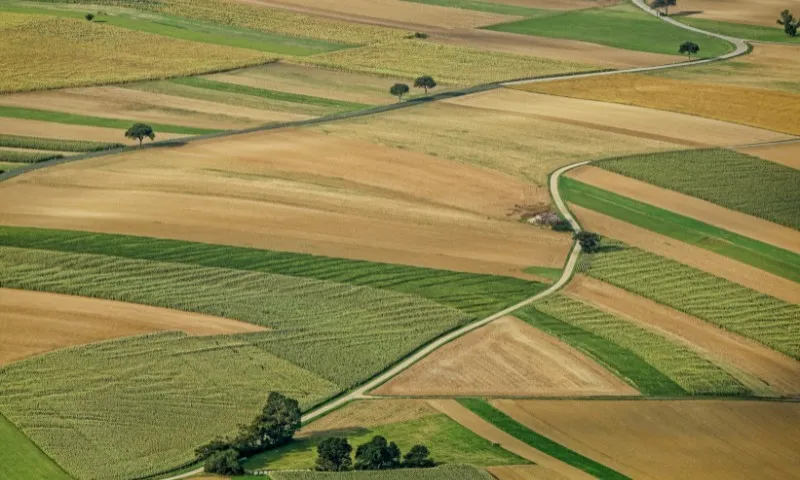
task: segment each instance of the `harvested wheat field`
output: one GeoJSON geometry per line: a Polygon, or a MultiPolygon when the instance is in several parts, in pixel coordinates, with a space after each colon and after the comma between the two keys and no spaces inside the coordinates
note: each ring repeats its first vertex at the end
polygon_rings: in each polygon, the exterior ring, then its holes
{"type": "Polygon", "coordinates": [[[769,131],[705,118],[626,105],[530,93],[514,89],[501,89],[457,98],[446,102],[467,106],[532,115],[542,119],[595,129],[681,145],[704,147],[783,140],[790,137],[769,131]]]}
{"type": "Polygon", "coordinates": [[[568,295],[589,303],[596,307],[650,329],[687,345],[727,370],[746,386],[762,395],[800,396],[800,362],[757,343],[696,318],[593,278],[578,275],[565,290],[568,295]]]}
{"type": "Polygon", "coordinates": [[[466,9],[450,8],[422,3],[406,2],[397,0],[238,0],[243,3],[281,9],[350,22],[398,28],[417,29],[427,27],[470,28],[512,21],[520,17],[495,14],[466,9]]]}
{"type": "Polygon", "coordinates": [[[548,195],[545,185],[550,172],[560,166],[575,162],[619,155],[623,152],[648,152],[673,150],[681,147],[676,144],[543,119],[531,114],[487,108],[478,108],[443,102],[394,111],[368,118],[352,119],[311,127],[313,130],[339,137],[351,138],[416,152],[496,170],[542,186],[538,195],[548,195]]]}
{"type": "Polygon", "coordinates": [[[457,400],[447,399],[439,399],[437,400],[429,400],[429,404],[452,419],[476,434],[533,463],[542,470],[540,478],[551,479],[563,479],[588,480],[594,477],[554,458],[501,430],[460,404],[457,400]]]}
{"type": "Polygon", "coordinates": [[[800,252],[800,232],[762,219],[727,209],[703,200],[659,187],[592,166],[584,166],[569,172],[567,176],[596,187],[686,216],[690,217],[720,228],[795,252],[800,252]]]}
{"type": "Polygon", "coordinates": [[[738,148],[737,151],[788,166],[793,168],[800,169],[800,142],[789,143],[761,146],[748,147],[738,148]]]}
{"type": "Polygon", "coordinates": [[[137,90],[115,87],[93,87],[86,88],[12,94],[0,96],[0,105],[6,106],[58,111],[75,114],[108,118],[127,119],[149,122],[215,129],[240,129],[271,122],[297,120],[308,118],[304,115],[228,105],[207,101],[154,93],[143,93],[137,90]]]}
{"type": "Polygon", "coordinates": [[[570,205],[571,210],[587,230],[620,240],[627,244],[679,262],[739,284],[751,289],[794,304],[800,304],[800,285],[790,280],[697,246],[687,244],[626,222],[576,205],[570,205]]]}
{"type": "Polygon", "coordinates": [[[568,345],[513,317],[503,317],[446,345],[374,391],[377,395],[458,396],[568,396],[591,395],[638,395],[637,391],[596,363],[568,345]]]}
{"type": "MultiPolygon", "coordinates": [[[[796,106],[800,97],[791,93],[757,88],[743,87],[657,77],[649,75],[622,74],[526,84],[514,87],[526,91],[638,106],[682,113],[742,124],[792,135],[800,135],[800,122],[796,122],[797,110],[796,106]]],[[[775,134],[772,138],[760,141],[772,141],[789,138],[775,134]]],[[[733,144],[756,143],[745,137],[733,144]]]]}
{"type": "Polygon", "coordinates": [[[0,224],[119,233],[272,249],[484,273],[526,276],[520,270],[532,265],[560,267],[571,245],[569,236],[521,223],[513,212],[518,204],[541,206],[533,188],[506,175],[399,150],[297,130],[282,130],[206,140],[168,149],[150,149],[88,160],[34,172],[0,184],[0,224]]]}
{"type": "MultiPolygon", "coordinates": [[[[139,142],[124,137],[125,130],[121,129],[75,125],[40,121],[0,117],[0,134],[40,137],[68,140],[83,140],[100,142],[119,143],[134,145],[139,142]]],[[[173,134],[156,132],[156,140],[162,140],[186,137],[186,134],[173,134]]]]}
{"type": "Polygon", "coordinates": [[[800,403],[709,400],[598,401],[496,400],[492,404],[534,430],[575,451],[635,479],[671,479],[681,478],[704,479],[800,479],[800,439],[796,434],[800,419],[800,403]]]}
{"type": "Polygon", "coordinates": [[[0,289],[0,365],[61,348],[117,338],[161,331],[179,330],[192,335],[218,335],[264,331],[263,327],[224,318],[181,311],[120,302],[65,295],[8,289],[0,289]]]}
{"type": "Polygon", "coordinates": [[[782,10],[787,9],[794,11],[800,10],[800,0],[759,0],[755,2],[744,0],[681,0],[675,12],[697,12],[690,16],[695,17],[734,23],[749,24],[776,27],[776,20],[782,10]]]}
{"type": "Polygon", "coordinates": [[[362,400],[349,403],[345,406],[305,426],[296,435],[301,438],[332,431],[365,428],[372,428],[395,423],[412,421],[421,418],[440,414],[437,410],[432,407],[424,400],[402,399],[377,399],[373,400],[362,400]]]}

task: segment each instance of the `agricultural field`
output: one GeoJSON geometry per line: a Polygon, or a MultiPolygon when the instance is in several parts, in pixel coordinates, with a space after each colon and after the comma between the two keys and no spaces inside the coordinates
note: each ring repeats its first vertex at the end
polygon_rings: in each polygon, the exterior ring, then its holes
{"type": "Polygon", "coordinates": [[[785,9],[796,10],[800,9],[800,1],[794,0],[762,0],[756,3],[752,3],[745,0],[737,0],[722,2],[711,0],[684,0],[678,7],[677,14],[686,13],[688,18],[697,18],[741,24],[765,26],[773,27],[783,33],[776,21],[781,11],[785,9]]]}
{"type": "Polygon", "coordinates": [[[708,201],[730,209],[761,218],[798,230],[800,226],[800,211],[797,207],[800,203],[800,171],[729,150],[717,149],[673,152],[603,160],[595,164],[601,168],[664,188],[676,191],[708,201]],[[763,187],[770,184],[770,188],[763,187]]]}
{"type": "Polygon", "coordinates": [[[270,475],[273,480],[394,480],[491,480],[492,476],[476,468],[464,465],[447,465],[429,469],[410,469],[390,471],[362,471],[343,473],[305,472],[275,472],[270,475]]]}
{"type": "Polygon", "coordinates": [[[748,147],[739,148],[737,151],[749,155],[757,157],[800,170],[800,142],[792,142],[790,143],[762,146],[748,147]]]}
{"type": "Polygon", "coordinates": [[[0,438],[4,447],[0,450],[0,474],[4,478],[25,478],[33,480],[71,480],[72,478],[67,474],[10,422],[0,414],[0,438]]]}
{"type": "Polygon", "coordinates": [[[800,405],[793,402],[767,402],[716,400],[668,401],[596,401],[494,400],[492,404],[521,423],[584,456],[595,459],[631,478],[652,478],[656,479],[693,478],[707,479],[796,478],[800,464],[795,451],[800,448],[794,430],[800,419],[800,405]]]}
{"type": "MultiPolygon", "coordinates": [[[[688,114],[761,128],[792,135],[800,135],[800,127],[794,119],[798,96],[789,92],[775,91],[759,88],[718,84],[711,81],[680,80],[640,74],[624,74],[530,84],[516,87],[528,91],[584,99],[625,104],[688,114]]],[[[755,143],[746,140],[737,144],[755,143]]]]}

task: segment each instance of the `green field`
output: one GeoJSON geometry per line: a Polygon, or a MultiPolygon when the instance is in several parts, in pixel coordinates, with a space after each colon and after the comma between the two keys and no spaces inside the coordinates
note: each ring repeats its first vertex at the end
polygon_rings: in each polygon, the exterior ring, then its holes
{"type": "Polygon", "coordinates": [[[293,253],[131,236],[0,226],[0,245],[75,253],[99,254],[125,258],[286,275],[368,287],[423,297],[439,304],[459,309],[473,318],[482,318],[512,305],[545,289],[541,283],[508,277],[475,274],[369,262],[293,253]]]}
{"type": "Polygon", "coordinates": [[[672,341],[652,331],[581,302],[562,295],[549,297],[534,304],[535,309],[592,334],[631,352],[658,370],[679,386],[682,391],[665,389],[665,394],[714,395],[738,395],[749,393],[747,389],[725,371],[683,345],[672,341]]]}
{"type": "Polygon", "coordinates": [[[687,31],[663,21],[626,2],[612,7],[561,12],[536,17],[515,22],[486,27],[487,29],[512,33],[579,40],[625,49],[677,55],[680,43],[691,40],[700,46],[700,57],[715,57],[732,51],[732,46],[723,40],[697,33],[687,31]]]}
{"type": "MultiPolygon", "coordinates": [[[[711,32],[717,33],[732,37],[765,42],[777,42],[795,44],[800,45],[800,37],[790,37],[784,33],[783,28],[777,24],[773,27],[760,26],[725,22],[684,16],[675,18],[681,22],[711,32]]],[[[774,17],[778,18],[778,11],[774,17]]]]}
{"type": "Polygon", "coordinates": [[[57,139],[37,137],[9,135],[0,134],[0,147],[26,148],[30,149],[59,151],[70,152],[89,152],[106,150],[124,147],[122,143],[112,143],[57,139]]]}
{"type": "Polygon", "coordinates": [[[800,255],[789,251],[742,236],[678,214],[603,190],[567,177],[560,177],[559,188],[562,196],[567,201],[683,242],[717,253],[775,274],[796,282],[800,282],[800,255]]]}
{"type": "Polygon", "coordinates": [[[665,188],[696,197],[736,211],[763,218],[796,229],[800,228],[800,170],[792,168],[726,149],[705,149],[640,155],[604,160],[594,163],[598,167],[665,188]]]}
{"type": "Polygon", "coordinates": [[[477,0],[403,0],[408,2],[419,3],[454,8],[465,9],[498,14],[527,17],[533,17],[548,13],[549,10],[499,3],[477,0]]]}
{"type": "Polygon", "coordinates": [[[316,445],[328,436],[346,436],[354,449],[360,444],[365,443],[377,434],[397,443],[403,453],[409,450],[415,444],[424,444],[430,449],[431,457],[438,462],[467,464],[477,466],[487,466],[521,464],[529,463],[523,459],[484,439],[443,414],[436,414],[409,421],[400,422],[368,428],[358,428],[325,432],[306,438],[297,440],[284,447],[255,456],[245,461],[245,469],[256,470],[265,468],[281,470],[306,469],[313,469],[316,456],[316,445]]]}
{"type": "Polygon", "coordinates": [[[632,247],[618,246],[592,256],[589,275],[681,311],[752,339],[795,358],[800,359],[800,307],[751,290],[734,283],[668,259],[632,247]]]}
{"type": "MultiPolygon", "coordinates": [[[[14,118],[68,124],[101,127],[121,129],[128,129],[137,120],[127,120],[89,116],[53,111],[4,106],[0,106],[0,117],[14,118]]],[[[220,130],[207,129],[183,126],[152,123],[148,122],[158,136],[158,132],[193,135],[213,133],[220,130]]]]}
{"type": "Polygon", "coordinates": [[[72,480],[70,476],[57,465],[9,421],[4,416],[0,415],[0,456],[0,478],[8,479],[45,480],[72,480]]]}
{"type": "Polygon", "coordinates": [[[487,473],[470,466],[460,465],[446,465],[429,469],[413,469],[378,471],[358,471],[339,473],[311,472],[271,472],[270,477],[274,480],[493,480],[492,476],[487,473]]]}
{"type": "Polygon", "coordinates": [[[59,153],[53,152],[27,151],[11,150],[0,148],[0,162],[19,163],[24,163],[31,164],[64,157],[64,155],[59,153]]]}
{"type": "Polygon", "coordinates": [[[551,282],[555,282],[562,276],[563,270],[558,268],[540,267],[536,266],[532,266],[524,269],[524,273],[526,273],[547,279],[551,282]]]}
{"type": "Polygon", "coordinates": [[[535,448],[563,462],[573,466],[597,478],[608,480],[631,480],[618,472],[567,448],[528,428],[481,399],[459,399],[459,403],[505,432],[535,448]]]}
{"type": "Polygon", "coordinates": [[[0,162],[0,171],[5,172],[6,172],[20,168],[26,166],[26,164],[0,162]]]}

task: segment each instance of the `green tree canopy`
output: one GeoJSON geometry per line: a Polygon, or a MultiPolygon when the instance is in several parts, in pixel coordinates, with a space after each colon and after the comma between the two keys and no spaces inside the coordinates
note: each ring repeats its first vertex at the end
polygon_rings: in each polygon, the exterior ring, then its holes
{"type": "Polygon", "coordinates": [[[436,462],[430,458],[430,453],[427,447],[423,445],[415,445],[403,456],[403,468],[428,468],[436,466],[436,462]]]}
{"type": "Polygon", "coordinates": [[[579,242],[583,251],[587,253],[594,253],[599,251],[601,237],[597,234],[592,232],[582,231],[574,234],[574,238],[579,242]]]}
{"type": "Polygon", "coordinates": [[[380,470],[393,469],[397,468],[401,465],[400,460],[401,453],[399,447],[393,442],[389,444],[383,436],[375,436],[372,440],[359,446],[356,451],[356,455],[355,470],[380,470]]]}
{"type": "Polygon", "coordinates": [[[784,27],[784,32],[789,36],[793,37],[797,36],[798,28],[800,28],[800,19],[795,19],[792,14],[788,9],[781,12],[780,17],[776,22],[784,27]]]}
{"type": "Polygon", "coordinates": [[[146,137],[152,141],[155,137],[154,131],[152,127],[146,124],[140,123],[136,123],[129,128],[125,133],[125,138],[136,139],[139,141],[139,145],[141,146],[142,140],[146,137]]]}
{"type": "Polygon", "coordinates": [[[244,474],[244,470],[239,461],[239,454],[235,449],[229,449],[217,452],[208,457],[205,463],[204,468],[205,472],[223,475],[240,475],[244,474]]]}
{"type": "Polygon", "coordinates": [[[262,411],[249,426],[244,426],[233,443],[235,448],[244,455],[277,447],[288,443],[301,425],[301,413],[298,402],[277,392],[271,392],[268,397],[267,402],[262,411]]]}
{"type": "Polygon", "coordinates": [[[350,470],[352,467],[351,453],[352,449],[346,438],[333,437],[324,439],[318,446],[317,449],[318,456],[316,462],[316,470],[321,471],[330,471],[337,472],[350,470]]]}
{"type": "Polygon", "coordinates": [[[426,75],[415,78],[414,85],[415,88],[424,88],[426,96],[428,94],[428,90],[436,87],[437,85],[436,81],[430,76],[426,75]]]}
{"type": "Polygon", "coordinates": [[[683,54],[687,54],[690,60],[693,54],[697,54],[700,50],[700,47],[695,43],[690,41],[686,41],[680,45],[679,49],[679,53],[683,54]]]}
{"type": "Polygon", "coordinates": [[[410,90],[408,84],[399,83],[395,83],[390,89],[390,94],[397,96],[399,101],[403,100],[402,99],[403,95],[407,94],[410,90]]]}

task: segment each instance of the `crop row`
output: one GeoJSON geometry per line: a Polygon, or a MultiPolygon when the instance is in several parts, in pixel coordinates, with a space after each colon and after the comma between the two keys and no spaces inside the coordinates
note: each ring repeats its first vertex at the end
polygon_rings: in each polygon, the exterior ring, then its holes
{"type": "Polygon", "coordinates": [[[634,248],[625,247],[609,250],[593,256],[588,275],[602,280],[760,342],[783,353],[800,359],[800,307],[754,291],[723,279],[671,260],[634,248]]]}
{"type": "Polygon", "coordinates": [[[0,162],[21,163],[36,163],[54,159],[63,158],[63,154],[52,152],[26,151],[6,150],[0,148],[0,162]]]}
{"type": "Polygon", "coordinates": [[[70,140],[55,139],[38,137],[20,136],[0,134],[0,147],[24,148],[31,149],[70,152],[89,152],[113,149],[122,147],[125,145],[118,143],[94,142],[90,141],[70,140]]]}

